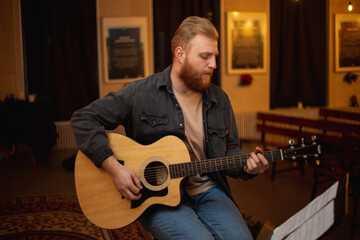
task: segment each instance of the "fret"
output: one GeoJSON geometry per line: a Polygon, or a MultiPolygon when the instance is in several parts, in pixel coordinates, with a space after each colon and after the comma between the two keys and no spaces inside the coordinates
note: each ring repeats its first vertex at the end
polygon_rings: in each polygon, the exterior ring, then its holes
{"type": "Polygon", "coordinates": [[[229,169],[229,166],[228,161],[224,160],[224,161],[226,165],[226,169],[229,169]]]}
{"type": "Polygon", "coordinates": [[[176,164],[172,164],[170,165],[171,169],[171,177],[173,178],[177,178],[176,171],[175,170],[175,166],[174,165],[176,164]]]}
{"type": "Polygon", "coordinates": [[[232,165],[232,168],[235,168],[236,164],[235,166],[236,162],[235,155],[234,157],[233,155],[232,160],[230,160],[230,165],[232,165]]]}
{"type": "Polygon", "coordinates": [[[185,164],[186,169],[185,167],[185,171],[186,171],[185,175],[190,175],[189,165],[192,163],[188,162],[185,164]]]}
{"type": "Polygon", "coordinates": [[[204,166],[204,161],[200,161],[200,165],[201,167],[200,172],[201,174],[207,172],[204,170],[206,170],[204,166]]]}
{"type": "Polygon", "coordinates": [[[174,178],[173,169],[173,165],[169,165],[169,170],[171,179],[172,178],[174,178]]]}
{"type": "Polygon", "coordinates": [[[180,168],[179,164],[177,164],[175,166],[176,168],[176,172],[178,177],[182,176],[180,174],[180,168]]]}
{"type": "Polygon", "coordinates": [[[211,163],[212,161],[212,172],[213,172],[217,171],[216,164],[216,160],[212,160],[211,163]]]}
{"type": "Polygon", "coordinates": [[[194,164],[192,162],[189,164],[191,168],[190,173],[191,175],[195,175],[194,166],[194,164]]]}

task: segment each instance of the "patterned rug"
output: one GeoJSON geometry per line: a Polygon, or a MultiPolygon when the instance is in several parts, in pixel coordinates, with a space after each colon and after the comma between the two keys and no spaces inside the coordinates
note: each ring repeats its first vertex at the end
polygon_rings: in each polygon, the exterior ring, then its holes
{"type": "Polygon", "coordinates": [[[0,239],[9,239],[32,240],[44,239],[47,240],[53,239],[70,240],[119,240],[138,240],[149,239],[148,234],[141,228],[137,222],[131,224],[123,228],[114,230],[104,230],[90,223],[82,213],[76,197],[71,195],[65,196],[51,195],[49,196],[43,196],[21,197],[6,199],[0,199],[0,239]]]}

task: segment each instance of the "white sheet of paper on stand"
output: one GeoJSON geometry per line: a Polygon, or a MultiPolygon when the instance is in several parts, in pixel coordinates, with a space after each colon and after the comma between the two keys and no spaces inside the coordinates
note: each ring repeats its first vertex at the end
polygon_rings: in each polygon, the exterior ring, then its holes
{"type": "MultiPolygon", "coordinates": [[[[334,222],[334,206],[333,201],[336,197],[339,182],[336,182],[326,191],[311,202],[304,208],[298,212],[274,230],[270,240],[279,240],[286,239],[298,230],[300,231],[296,233],[296,236],[301,236],[301,234],[307,234],[307,236],[320,236],[329,228],[327,227],[330,223],[330,227],[334,222]],[[318,226],[310,227],[306,224],[310,223],[318,226]],[[308,231],[310,230],[313,232],[305,233],[300,233],[303,231],[308,231]]],[[[306,239],[308,240],[317,238],[308,238],[290,238],[293,239],[306,239]]]]}

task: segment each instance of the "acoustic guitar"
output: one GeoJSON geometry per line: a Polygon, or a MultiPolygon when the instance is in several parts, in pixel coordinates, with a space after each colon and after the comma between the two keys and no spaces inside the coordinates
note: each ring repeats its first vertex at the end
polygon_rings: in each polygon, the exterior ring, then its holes
{"type": "MultiPolygon", "coordinates": [[[[161,204],[169,206],[177,206],[181,200],[180,184],[185,177],[200,174],[213,172],[235,168],[240,168],[246,165],[249,154],[196,161],[191,161],[191,157],[187,147],[183,141],[177,137],[173,136],[167,136],[150,145],[142,145],[123,135],[112,133],[108,133],[108,143],[118,161],[129,168],[134,171],[141,181],[143,186],[141,199],[134,201],[123,198],[114,185],[111,176],[104,170],[95,166],[92,161],[85,156],[81,151],[78,152],[75,163],[75,182],[78,199],[82,210],[85,216],[94,224],[100,227],[108,229],[120,228],[129,224],[136,220],[148,207],[154,204],[161,204]]],[[[321,153],[321,146],[314,138],[311,143],[307,144],[302,142],[295,145],[293,144],[284,149],[279,149],[272,151],[266,151],[262,153],[269,162],[281,160],[286,160],[295,161],[302,159],[317,158],[321,153]]]]}

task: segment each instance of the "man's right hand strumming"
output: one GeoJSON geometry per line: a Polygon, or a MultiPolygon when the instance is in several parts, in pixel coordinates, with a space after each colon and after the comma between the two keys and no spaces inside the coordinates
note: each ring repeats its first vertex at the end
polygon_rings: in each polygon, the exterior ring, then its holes
{"type": "Polygon", "coordinates": [[[141,198],[140,190],[143,188],[139,179],[134,172],[125,166],[119,163],[114,156],[110,156],[101,163],[101,167],[111,175],[114,184],[116,188],[124,198],[131,200],[137,200],[141,198]]]}

